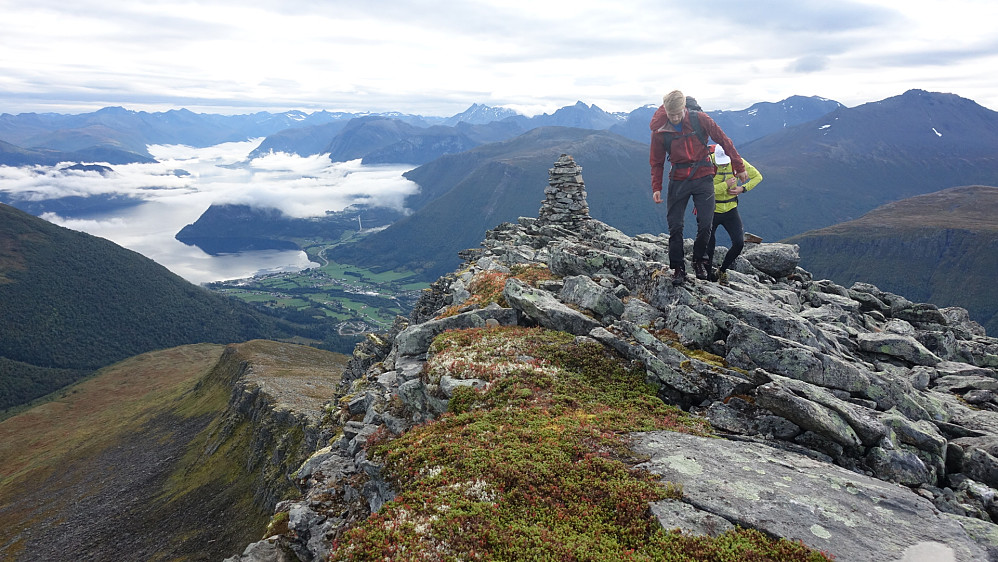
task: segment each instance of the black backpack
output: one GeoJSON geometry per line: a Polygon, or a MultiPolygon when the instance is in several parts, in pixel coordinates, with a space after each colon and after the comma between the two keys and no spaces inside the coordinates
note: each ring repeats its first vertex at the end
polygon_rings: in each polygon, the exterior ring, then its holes
{"type": "Polygon", "coordinates": [[[699,119],[699,114],[703,111],[696,100],[690,96],[686,96],[686,108],[689,110],[691,125],[696,135],[706,147],[708,144],[708,137],[701,125],[699,119]]]}

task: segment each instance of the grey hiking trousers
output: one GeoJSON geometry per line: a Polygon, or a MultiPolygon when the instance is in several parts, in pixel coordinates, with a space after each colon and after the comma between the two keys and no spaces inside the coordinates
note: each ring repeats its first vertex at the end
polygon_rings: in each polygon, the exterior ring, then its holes
{"type": "Polygon", "coordinates": [[[667,195],[667,221],[669,229],[669,262],[672,269],[685,269],[683,241],[684,217],[689,200],[692,197],[696,211],[697,231],[693,248],[693,260],[706,260],[708,243],[710,239],[715,202],[713,176],[709,175],[704,177],[690,180],[669,180],[667,195]]]}

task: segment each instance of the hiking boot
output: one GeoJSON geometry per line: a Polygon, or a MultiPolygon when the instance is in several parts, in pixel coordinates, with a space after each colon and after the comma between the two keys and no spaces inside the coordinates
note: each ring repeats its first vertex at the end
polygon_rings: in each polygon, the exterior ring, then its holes
{"type": "Polygon", "coordinates": [[[702,280],[708,280],[708,266],[706,260],[694,260],[694,269],[696,278],[702,280]]]}
{"type": "Polygon", "coordinates": [[[681,285],[687,281],[688,277],[686,273],[685,269],[676,269],[673,275],[672,285],[676,286],[681,285]]]}
{"type": "Polygon", "coordinates": [[[729,280],[727,271],[723,270],[718,270],[717,279],[720,285],[727,286],[729,285],[729,280]]]}
{"type": "Polygon", "coordinates": [[[719,268],[712,268],[708,267],[707,280],[711,282],[717,282],[719,274],[719,268]]]}

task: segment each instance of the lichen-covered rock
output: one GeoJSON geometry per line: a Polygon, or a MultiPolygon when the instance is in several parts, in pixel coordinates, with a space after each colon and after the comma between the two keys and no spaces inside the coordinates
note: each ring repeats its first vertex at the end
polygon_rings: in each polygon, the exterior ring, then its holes
{"type": "MultiPolygon", "coordinates": [[[[756,528],[773,535],[801,541],[810,546],[833,554],[837,560],[878,562],[903,559],[907,551],[923,543],[938,544],[960,562],[987,560],[987,552],[958,522],[939,513],[928,500],[907,489],[805,456],[755,443],[733,442],[668,432],[635,434],[635,450],[650,460],[638,466],[657,475],[664,481],[682,486],[684,502],[699,510],[714,514],[743,527],[756,528]]],[[[662,525],[676,526],[675,520],[667,519],[662,525]]]]}
{"type": "Polygon", "coordinates": [[[573,309],[562,303],[551,293],[539,289],[535,289],[512,277],[507,282],[503,291],[503,296],[510,305],[532,322],[547,328],[579,335],[586,335],[593,329],[602,325],[599,321],[573,309]]]}
{"type": "Polygon", "coordinates": [[[613,290],[600,285],[587,276],[574,276],[565,278],[563,286],[558,297],[565,303],[574,305],[591,312],[598,318],[603,318],[609,316],[619,317],[624,311],[624,302],[614,294],[613,290]]]}
{"type": "Polygon", "coordinates": [[[794,273],[800,261],[799,246],[779,243],[760,244],[748,245],[742,255],[757,269],[775,278],[786,277],[794,273]]]}
{"type": "Polygon", "coordinates": [[[869,333],[859,334],[857,338],[860,348],[865,351],[884,354],[899,358],[916,365],[927,365],[932,366],[942,362],[940,358],[927,349],[913,337],[895,333],[880,332],[882,333],[869,333]]]}
{"type": "Polygon", "coordinates": [[[758,387],[756,403],[761,406],[801,427],[815,432],[826,437],[847,448],[859,448],[862,442],[850,425],[837,413],[812,401],[797,395],[779,383],[774,382],[758,387]]]}

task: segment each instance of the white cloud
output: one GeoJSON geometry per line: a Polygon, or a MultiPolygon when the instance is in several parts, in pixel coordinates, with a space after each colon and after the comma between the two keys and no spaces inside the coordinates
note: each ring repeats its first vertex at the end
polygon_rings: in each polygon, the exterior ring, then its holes
{"type": "Polygon", "coordinates": [[[193,283],[250,276],[262,268],[299,268],[309,265],[302,252],[251,252],[244,255],[211,256],[175,240],[175,235],[186,225],[194,222],[211,204],[243,204],[255,207],[276,208],[293,217],[320,216],[358,202],[403,210],[405,197],[418,191],[418,186],[400,175],[412,166],[362,166],[360,160],[332,163],[326,154],[307,157],[277,153],[250,160],[247,155],[260,144],[260,140],[228,143],[202,148],[172,145],[150,145],[149,150],[158,163],[115,165],[110,173],[64,170],[65,166],[0,167],[0,190],[13,197],[33,201],[72,196],[121,195],[142,200],[142,204],[97,217],[70,218],[47,212],[41,217],[58,225],[106,238],[157,261],[193,283]]]}
{"type": "Polygon", "coordinates": [[[246,155],[260,143],[255,141],[227,143],[205,148],[159,145],[150,146],[149,151],[159,162],[149,164],[141,163],[112,166],[110,172],[70,170],[65,165],[20,167],[0,166],[0,190],[18,199],[35,201],[74,196],[123,195],[151,202],[172,200],[195,201],[205,206],[215,203],[235,203],[277,208],[294,217],[321,216],[327,211],[337,211],[359,200],[374,205],[402,209],[405,197],[418,191],[417,185],[400,176],[411,165],[362,166],[358,161],[332,163],[326,154],[304,157],[282,153],[275,153],[249,160],[246,155]]]}
{"type": "Polygon", "coordinates": [[[915,88],[952,92],[998,109],[998,86],[982,69],[998,66],[998,3],[987,0],[926,1],[720,0],[705,4],[689,3],[502,0],[348,2],[343,0],[274,2],[221,0],[149,2],[134,0],[82,0],[75,2],[0,0],[0,112],[48,111],[79,112],[110,105],[154,111],[180,107],[226,113],[287,110],[397,111],[449,116],[476,102],[545,112],[581,100],[612,111],[627,111],[659,100],[664,92],[678,87],[697,96],[707,109],[740,109],[759,101],[777,101],[792,95],[819,95],[852,105],[879,100],[915,88]]]}

